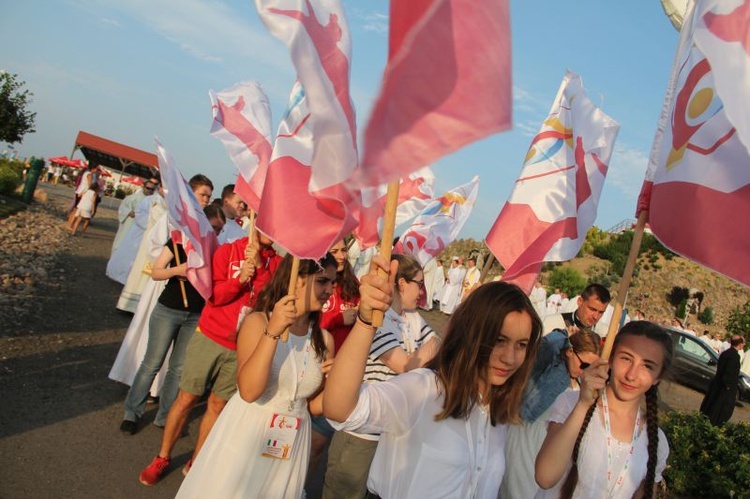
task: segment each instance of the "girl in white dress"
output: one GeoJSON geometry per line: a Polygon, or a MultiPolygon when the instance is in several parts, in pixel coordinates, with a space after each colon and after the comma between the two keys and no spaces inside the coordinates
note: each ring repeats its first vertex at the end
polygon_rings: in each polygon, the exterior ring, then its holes
{"type": "MultiPolygon", "coordinates": [[[[240,329],[237,345],[237,371],[238,391],[227,403],[177,494],[178,498],[220,497],[224,499],[257,497],[280,498],[299,498],[302,494],[309,458],[311,431],[307,400],[318,392],[323,382],[323,369],[327,360],[332,358],[333,342],[329,334],[319,328],[319,311],[330,296],[336,273],[336,262],[329,253],[321,261],[301,260],[295,293],[287,295],[292,263],[291,254],[285,257],[274,276],[261,293],[256,304],[256,311],[245,319],[240,329]],[[278,339],[288,327],[290,335],[287,343],[278,339]]],[[[310,402],[311,406],[321,410],[319,397],[310,402]]]]}
{"type": "Polygon", "coordinates": [[[381,434],[367,483],[369,490],[385,499],[463,498],[496,499],[504,469],[504,451],[505,423],[518,421],[523,388],[531,370],[542,326],[528,298],[517,286],[502,282],[492,282],[477,288],[455,311],[447,328],[442,347],[427,365],[382,382],[360,386],[375,330],[371,323],[373,310],[387,311],[391,302],[397,266],[395,261],[390,264],[390,280],[377,276],[377,269],[388,270],[382,257],[374,257],[371,272],[362,278],[360,289],[361,298],[358,319],[337,357],[328,379],[324,396],[324,412],[329,419],[343,422],[342,429],[381,434]]]}
{"type": "MultiPolygon", "coordinates": [[[[585,370],[579,392],[566,392],[559,396],[550,411],[547,437],[536,459],[536,481],[543,490],[559,486],[561,491],[553,497],[600,498],[655,497],[654,484],[662,480],[661,474],[666,465],[669,450],[665,435],[658,427],[658,384],[672,362],[672,337],[658,325],[645,321],[632,321],[624,326],[615,338],[611,358],[607,360],[598,360],[585,370]],[[644,400],[646,407],[645,416],[640,412],[644,400]]],[[[546,497],[542,491],[536,497],[546,497]]]]}

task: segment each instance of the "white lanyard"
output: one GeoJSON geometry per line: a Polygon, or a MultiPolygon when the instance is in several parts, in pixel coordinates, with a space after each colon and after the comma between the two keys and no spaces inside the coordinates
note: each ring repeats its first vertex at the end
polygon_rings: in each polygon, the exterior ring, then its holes
{"type": "Polygon", "coordinates": [[[615,490],[622,485],[632,457],[635,449],[635,442],[638,435],[638,430],[640,425],[641,413],[640,407],[638,407],[631,443],[625,460],[616,479],[614,479],[613,461],[614,459],[613,452],[614,440],[611,433],[610,417],[606,394],[606,389],[602,391],[602,409],[604,418],[607,454],[607,498],[614,497],[615,490]]]}
{"type": "Polygon", "coordinates": [[[302,381],[306,376],[306,374],[311,346],[311,339],[309,335],[311,330],[309,327],[305,342],[304,355],[302,363],[302,370],[298,377],[295,354],[295,350],[290,342],[286,343],[289,349],[289,354],[291,361],[291,365],[293,373],[294,383],[294,389],[289,404],[288,410],[291,412],[294,408],[294,404],[297,398],[298,389],[302,381]]]}

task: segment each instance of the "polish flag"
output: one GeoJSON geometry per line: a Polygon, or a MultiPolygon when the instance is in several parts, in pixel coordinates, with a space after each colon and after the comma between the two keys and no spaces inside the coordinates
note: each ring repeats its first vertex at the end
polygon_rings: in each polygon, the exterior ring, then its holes
{"type": "Polygon", "coordinates": [[[649,209],[649,225],[655,236],[669,249],[750,287],[750,260],[746,257],[750,242],[750,226],[744,214],[750,213],[750,157],[747,147],[750,143],[750,37],[750,2],[728,1],[698,1],[685,18],[674,66],[637,210],[649,209]]]}
{"type": "Polygon", "coordinates": [[[252,81],[245,81],[219,92],[209,91],[212,107],[213,120],[210,134],[220,140],[238,169],[240,174],[235,185],[235,191],[251,208],[257,212],[270,159],[272,147],[271,126],[271,114],[269,102],[259,83],[252,81]]]}
{"type": "Polygon", "coordinates": [[[511,43],[508,0],[479,1],[469,0],[391,0],[389,41],[390,53],[379,95],[371,113],[364,136],[364,156],[355,178],[356,185],[377,186],[406,176],[423,165],[432,164],[444,156],[474,141],[510,128],[512,111],[511,80],[511,43]]]}
{"type": "Polygon", "coordinates": [[[529,294],[545,261],[565,261],[575,257],[596,217],[598,202],[619,128],[619,124],[596,107],[585,94],[580,75],[567,71],[550,112],[537,135],[533,139],[516,186],[484,241],[506,270],[502,280],[516,284],[529,294]]]}
{"type": "Polygon", "coordinates": [[[470,182],[450,190],[426,206],[400,238],[393,250],[394,254],[408,254],[414,256],[423,266],[443,250],[449,244],[455,240],[471,214],[477,197],[480,177],[476,176],[470,182]]]}
{"type": "MultiPolygon", "coordinates": [[[[430,167],[425,167],[410,174],[400,182],[398,205],[395,225],[398,226],[415,217],[432,200],[434,193],[435,176],[430,167]]],[[[374,188],[363,188],[362,193],[362,205],[359,218],[359,226],[354,230],[354,235],[363,249],[376,245],[379,241],[382,230],[387,194],[387,185],[374,188]]]]}
{"type": "Polygon", "coordinates": [[[170,236],[175,243],[182,244],[187,256],[187,278],[204,299],[208,300],[212,293],[212,274],[211,265],[213,253],[218,247],[217,237],[201,206],[187,182],[177,168],[173,159],[156,138],[157,153],[162,182],[164,187],[170,228],[170,236]]]}
{"type": "Polygon", "coordinates": [[[349,95],[351,40],[341,0],[256,0],[255,4],[261,19],[273,35],[285,43],[289,48],[299,81],[292,93],[288,114],[280,126],[264,188],[270,199],[264,199],[259,210],[258,228],[299,258],[319,258],[335,243],[354,229],[360,202],[360,192],[350,190],[345,184],[357,166],[356,124],[354,107],[349,95]]]}

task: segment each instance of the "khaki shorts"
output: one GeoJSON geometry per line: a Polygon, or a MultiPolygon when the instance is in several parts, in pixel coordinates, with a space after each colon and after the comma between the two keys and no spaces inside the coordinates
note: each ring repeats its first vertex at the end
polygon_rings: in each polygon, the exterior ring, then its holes
{"type": "Polygon", "coordinates": [[[197,328],[187,347],[180,383],[180,389],[200,397],[206,392],[208,385],[212,385],[211,391],[219,397],[228,401],[236,391],[236,373],[237,367],[236,352],[228,349],[208,338],[197,328]]]}

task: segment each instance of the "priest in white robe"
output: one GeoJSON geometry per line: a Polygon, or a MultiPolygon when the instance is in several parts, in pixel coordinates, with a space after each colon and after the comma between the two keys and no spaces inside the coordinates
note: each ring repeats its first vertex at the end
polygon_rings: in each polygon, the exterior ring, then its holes
{"type": "Polygon", "coordinates": [[[144,183],[143,187],[139,189],[134,193],[126,197],[122,200],[118,209],[118,218],[119,226],[112,245],[111,254],[112,256],[129,229],[134,220],[136,207],[145,196],[154,194],[155,188],[155,184],[150,180],[144,183]]]}
{"type": "Polygon", "coordinates": [[[466,272],[466,268],[462,266],[459,257],[455,256],[452,259],[451,267],[448,272],[446,286],[445,284],[443,295],[440,302],[440,309],[443,313],[451,315],[460,302],[462,285],[466,272]]]}
{"type": "Polygon", "coordinates": [[[150,195],[143,198],[136,207],[133,222],[115,250],[112,254],[106,268],[106,275],[110,278],[124,285],[127,280],[140,246],[141,242],[149,224],[149,215],[154,195],[150,195]]]}

